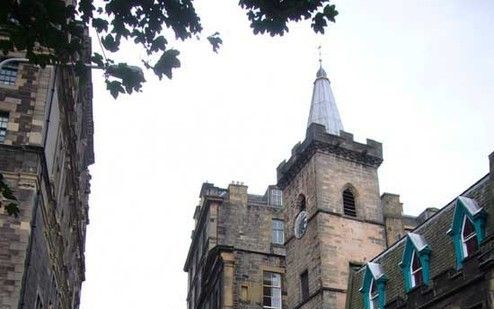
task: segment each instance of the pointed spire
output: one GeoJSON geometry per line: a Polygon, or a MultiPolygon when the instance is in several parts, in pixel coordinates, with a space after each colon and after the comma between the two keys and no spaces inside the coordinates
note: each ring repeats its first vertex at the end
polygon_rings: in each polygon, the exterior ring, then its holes
{"type": "Polygon", "coordinates": [[[330,86],[330,82],[325,71],[322,66],[322,59],[319,59],[320,67],[316,75],[316,79],[314,83],[313,93],[307,127],[309,127],[312,123],[316,123],[324,125],[328,134],[339,135],[343,127],[337,106],[330,86]]]}

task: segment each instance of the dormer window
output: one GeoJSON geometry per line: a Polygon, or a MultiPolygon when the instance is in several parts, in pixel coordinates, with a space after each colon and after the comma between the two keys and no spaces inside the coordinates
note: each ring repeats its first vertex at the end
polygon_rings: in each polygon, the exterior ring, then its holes
{"type": "Polygon", "coordinates": [[[431,249],[423,236],[415,233],[408,233],[405,241],[405,245],[402,260],[398,265],[401,267],[405,283],[405,287],[407,292],[416,287],[422,284],[429,285],[429,261],[431,249]]]}
{"type": "Polygon", "coordinates": [[[478,249],[481,242],[485,236],[485,220],[486,214],[483,208],[479,206],[475,200],[461,196],[456,199],[454,214],[451,227],[448,231],[448,233],[453,239],[455,250],[457,269],[462,268],[464,259],[474,254],[478,249]]]}
{"type": "Polygon", "coordinates": [[[365,267],[365,271],[363,279],[362,286],[359,291],[362,293],[364,302],[364,309],[380,309],[384,308],[385,302],[385,287],[387,279],[380,264],[372,262],[369,262],[365,267]]]}

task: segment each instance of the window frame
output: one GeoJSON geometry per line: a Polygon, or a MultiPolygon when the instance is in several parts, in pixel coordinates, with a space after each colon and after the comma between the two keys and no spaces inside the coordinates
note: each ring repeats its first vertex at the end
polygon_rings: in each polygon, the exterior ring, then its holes
{"type": "Polygon", "coordinates": [[[272,188],[274,189],[270,189],[270,204],[276,206],[280,207],[284,204],[283,203],[282,191],[278,189],[272,188]]]}
{"type": "Polygon", "coordinates": [[[268,271],[263,271],[263,293],[262,308],[269,309],[282,309],[282,278],[281,273],[274,272],[268,271]],[[279,299],[279,303],[273,306],[272,298],[279,299]],[[266,284],[266,275],[270,275],[269,284],[266,284]],[[265,304],[265,299],[268,298],[271,300],[269,305],[265,304]],[[269,289],[270,295],[265,295],[266,289],[269,289]],[[280,284],[272,284],[276,282],[276,281],[280,284]],[[277,280],[273,280],[273,278],[277,278],[277,280]]]}
{"type": "Polygon", "coordinates": [[[372,277],[368,293],[369,303],[369,309],[378,309],[379,307],[379,296],[380,294],[377,285],[376,281],[372,277]],[[373,295],[373,291],[375,292],[373,295]],[[375,303],[376,301],[377,303],[377,304],[375,303]]]}
{"type": "Polygon", "coordinates": [[[284,220],[273,218],[271,221],[271,243],[273,244],[284,245],[284,240],[285,242],[284,235],[284,220]]]}
{"type": "Polygon", "coordinates": [[[477,232],[476,232],[474,224],[467,215],[465,215],[463,221],[462,227],[460,235],[462,244],[463,254],[463,259],[464,259],[472,255],[473,255],[474,252],[478,251],[478,243],[477,232]],[[468,247],[467,243],[472,240],[472,238],[475,243],[475,248],[476,249],[471,252],[470,253],[468,247]],[[465,237],[464,233],[467,221],[470,225],[472,229],[471,233],[465,237]]]}
{"type": "Polygon", "coordinates": [[[347,187],[342,191],[343,213],[345,216],[356,217],[357,217],[356,202],[356,195],[354,191],[351,187],[347,187]],[[348,205],[349,202],[351,202],[351,205],[348,205]]]}
{"type": "MultiPolygon", "coordinates": [[[[15,86],[18,78],[19,72],[19,62],[17,61],[13,61],[3,65],[0,68],[0,86],[15,86]]],[[[0,57],[0,61],[3,61],[9,59],[7,58],[0,57]]]]}
{"type": "Polygon", "coordinates": [[[423,268],[419,257],[417,254],[416,250],[414,250],[411,257],[410,268],[410,280],[411,288],[413,288],[423,283],[423,268]],[[415,270],[414,267],[416,263],[414,262],[417,262],[418,266],[415,270]],[[416,277],[420,278],[417,281],[416,277]]]}
{"type": "Polygon", "coordinates": [[[2,111],[4,110],[0,111],[0,143],[4,143],[6,139],[8,126],[9,121],[10,117],[10,113],[7,111],[2,111]]]}

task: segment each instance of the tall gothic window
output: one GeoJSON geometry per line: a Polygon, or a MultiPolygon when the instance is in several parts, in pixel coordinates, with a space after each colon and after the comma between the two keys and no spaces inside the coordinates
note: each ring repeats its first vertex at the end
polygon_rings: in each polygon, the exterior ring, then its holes
{"type": "Polygon", "coordinates": [[[354,195],[350,189],[349,188],[343,191],[343,206],[344,214],[349,216],[356,217],[356,213],[355,200],[354,195]]]}
{"type": "Polygon", "coordinates": [[[299,194],[297,202],[297,205],[299,209],[299,211],[302,211],[306,209],[306,198],[304,194],[299,194]]]}
{"type": "Polygon", "coordinates": [[[476,235],[475,229],[471,221],[468,217],[469,216],[464,216],[464,219],[462,231],[462,240],[464,257],[468,257],[469,256],[478,249],[477,238],[477,233],[476,235]]]}
{"type": "Polygon", "coordinates": [[[412,288],[421,284],[422,282],[422,267],[419,258],[414,250],[412,257],[412,261],[410,270],[411,272],[411,286],[412,288]]]}
{"type": "Polygon", "coordinates": [[[281,274],[272,272],[263,272],[263,308],[270,309],[282,309],[281,283],[281,274]]]}

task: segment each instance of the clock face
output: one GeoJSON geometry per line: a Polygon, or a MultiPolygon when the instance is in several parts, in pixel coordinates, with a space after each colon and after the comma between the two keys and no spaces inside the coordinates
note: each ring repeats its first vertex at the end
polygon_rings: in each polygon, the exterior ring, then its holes
{"type": "Polygon", "coordinates": [[[305,211],[301,211],[297,216],[296,221],[295,219],[294,231],[295,237],[299,239],[304,235],[307,228],[308,219],[307,212],[305,211]]]}

